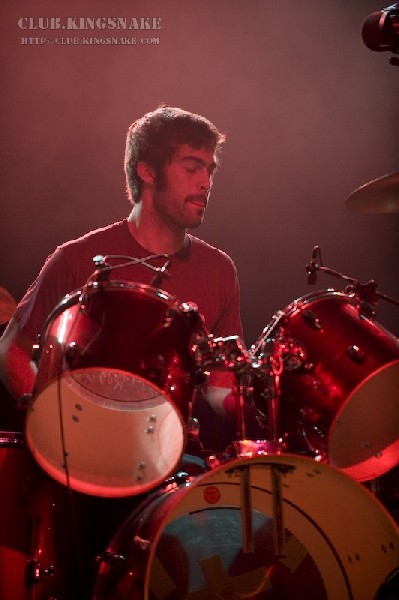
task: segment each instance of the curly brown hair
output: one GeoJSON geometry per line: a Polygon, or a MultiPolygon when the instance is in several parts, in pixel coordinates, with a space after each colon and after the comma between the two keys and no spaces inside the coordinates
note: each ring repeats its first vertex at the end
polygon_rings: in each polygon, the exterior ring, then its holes
{"type": "Polygon", "coordinates": [[[221,146],[225,139],[225,135],[220,132],[213,124],[203,116],[183,110],[179,108],[162,105],[160,107],[135,121],[129,128],[127,133],[124,166],[126,177],[126,188],[129,200],[133,204],[140,201],[142,182],[137,173],[137,165],[139,161],[144,161],[155,170],[157,178],[161,178],[162,169],[171,159],[177,147],[183,144],[189,144],[193,149],[204,148],[211,149],[215,154],[216,161],[218,160],[221,146]]]}

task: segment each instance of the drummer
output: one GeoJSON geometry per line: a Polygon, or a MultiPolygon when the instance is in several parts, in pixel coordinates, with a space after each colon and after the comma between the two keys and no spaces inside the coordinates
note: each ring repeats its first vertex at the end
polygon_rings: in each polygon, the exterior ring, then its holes
{"type": "MultiPolygon", "coordinates": [[[[168,255],[170,261],[166,275],[159,283],[160,288],[176,297],[179,302],[194,302],[204,319],[207,330],[215,336],[242,335],[240,312],[239,286],[235,265],[228,255],[188,232],[199,227],[203,221],[225,136],[205,117],[177,108],[163,105],[135,121],[128,129],[124,164],[128,198],[133,208],[127,218],[88,233],[79,238],[62,244],[48,257],[37,278],[25,294],[0,341],[0,377],[16,399],[32,392],[35,380],[35,367],[31,361],[32,349],[47,317],[65,295],[82,288],[95,269],[93,257],[97,255],[122,255],[141,259],[154,255],[168,255]]],[[[222,451],[235,433],[233,414],[225,421],[227,405],[232,406],[231,391],[233,380],[231,372],[212,373],[206,389],[206,403],[198,401],[196,410],[202,421],[202,434],[205,445],[215,451],[222,451]]],[[[141,263],[111,272],[110,279],[152,284],[155,272],[141,263]]],[[[165,256],[147,260],[156,268],[165,264],[165,256]]]]}

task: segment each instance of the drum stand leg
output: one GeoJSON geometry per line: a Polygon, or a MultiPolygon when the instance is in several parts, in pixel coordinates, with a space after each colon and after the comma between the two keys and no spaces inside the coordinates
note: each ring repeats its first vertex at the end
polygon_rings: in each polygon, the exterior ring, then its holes
{"type": "Polygon", "coordinates": [[[285,530],[283,514],[282,477],[281,469],[277,466],[271,466],[272,499],[273,503],[273,533],[274,553],[276,558],[283,558],[286,556],[285,541],[285,530]]]}
{"type": "MultiPolygon", "coordinates": [[[[282,479],[282,469],[277,465],[271,465],[270,469],[271,473],[272,499],[273,514],[272,518],[274,554],[276,558],[284,558],[286,554],[285,529],[284,523],[283,510],[282,479]]],[[[242,538],[243,542],[242,548],[244,554],[249,554],[253,553],[255,548],[252,515],[252,503],[250,477],[250,466],[241,468],[240,475],[240,498],[242,538]]]]}
{"type": "Polygon", "coordinates": [[[254,544],[254,539],[252,517],[252,503],[250,481],[250,474],[249,467],[244,467],[240,473],[240,484],[241,506],[241,522],[243,546],[242,547],[244,554],[250,554],[254,552],[255,545],[254,544]]]}
{"type": "MultiPolygon", "coordinates": [[[[283,512],[282,479],[282,473],[280,467],[273,464],[270,468],[271,472],[272,498],[273,513],[272,518],[274,554],[276,558],[284,558],[286,555],[285,530],[283,512]]],[[[250,478],[250,467],[244,467],[240,472],[241,517],[241,522],[243,546],[243,554],[249,554],[254,552],[254,537],[252,517],[252,504],[250,478]]]]}

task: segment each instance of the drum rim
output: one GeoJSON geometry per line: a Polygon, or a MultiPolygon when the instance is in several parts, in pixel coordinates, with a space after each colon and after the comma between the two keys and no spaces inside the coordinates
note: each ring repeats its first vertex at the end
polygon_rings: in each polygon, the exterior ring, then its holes
{"type": "Polygon", "coordinates": [[[282,311],[285,315],[290,314],[294,311],[308,305],[312,303],[318,299],[323,300],[330,298],[338,298],[342,300],[346,300],[349,304],[356,305],[355,294],[349,294],[341,290],[337,290],[334,288],[325,288],[327,289],[320,290],[306,294],[297,298],[285,307],[282,311]]]}
{"type": "Polygon", "coordinates": [[[135,282],[128,280],[110,280],[102,282],[90,282],[84,286],[68,293],[61,299],[51,311],[47,317],[41,329],[40,338],[44,337],[49,327],[56,317],[60,315],[65,310],[76,304],[83,298],[86,292],[89,296],[102,289],[120,290],[121,289],[129,291],[140,291],[146,296],[160,301],[167,305],[177,313],[184,317],[185,313],[183,309],[183,304],[179,302],[175,296],[163,290],[139,282],[135,282]]]}
{"type": "Polygon", "coordinates": [[[356,306],[354,295],[350,295],[343,291],[337,290],[334,288],[328,288],[300,296],[292,301],[282,309],[275,312],[270,320],[264,328],[254,344],[252,346],[254,354],[256,354],[257,349],[260,345],[270,333],[279,321],[281,319],[293,316],[296,313],[301,311],[308,306],[312,305],[317,299],[322,300],[337,298],[344,302],[346,302],[355,308],[356,306]]]}
{"type": "Polygon", "coordinates": [[[90,282],[77,292],[83,295],[88,289],[89,293],[94,289],[97,290],[103,288],[119,289],[138,290],[144,292],[145,295],[159,299],[168,303],[176,303],[176,305],[180,307],[180,305],[177,300],[177,297],[159,288],[156,288],[148,284],[146,284],[129,280],[121,280],[114,279],[107,281],[99,281],[90,282]]]}

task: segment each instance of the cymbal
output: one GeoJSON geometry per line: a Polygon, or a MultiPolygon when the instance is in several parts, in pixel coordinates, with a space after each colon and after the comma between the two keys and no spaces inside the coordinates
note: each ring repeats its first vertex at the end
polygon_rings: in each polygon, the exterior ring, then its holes
{"type": "Polygon", "coordinates": [[[10,320],[14,313],[16,309],[17,305],[14,299],[8,291],[4,288],[0,286],[0,324],[5,324],[10,320]]]}
{"type": "Polygon", "coordinates": [[[345,204],[349,208],[355,211],[363,213],[394,213],[399,212],[399,172],[388,174],[368,182],[352,192],[346,200],[345,204]]]}

